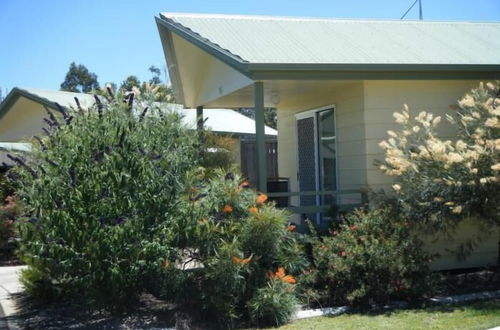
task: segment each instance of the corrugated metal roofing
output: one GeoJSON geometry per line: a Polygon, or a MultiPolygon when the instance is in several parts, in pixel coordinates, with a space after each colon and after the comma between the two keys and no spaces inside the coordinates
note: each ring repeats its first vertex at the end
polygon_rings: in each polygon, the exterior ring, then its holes
{"type": "MultiPolygon", "coordinates": [[[[204,109],[204,118],[206,118],[205,126],[215,132],[224,133],[246,135],[251,135],[255,134],[255,124],[254,120],[231,109],[204,109]]],[[[95,101],[94,97],[90,94],[76,93],[70,92],[45,90],[26,88],[17,88],[17,89],[36,96],[50,103],[56,102],[62,106],[76,108],[77,106],[74,98],[78,97],[80,103],[83,108],[87,108],[93,105],[95,101]]],[[[182,121],[186,126],[195,129],[196,127],[196,109],[184,109],[182,105],[164,103],[161,106],[171,110],[180,112],[183,116],[182,121]]],[[[271,127],[265,126],[265,135],[276,136],[278,132],[271,127]]]]}
{"type": "Polygon", "coordinates": [[[74,98],[77,97],[80,103],[83,108],[87,108],[91,106],[96,102],[93,96],[89,94],[71,92],[61,91],[55,91],[38,89],[30,88],[21,88],[17,88],[28,93],[39,97],[51,103],[57,103],[65,107],[77,107],[76,102],[74,98]]]}
{"type": "MultiPolygon", "coordinates": [[[[230,109],[204,109],[203,114],[206,119],[205,125],[213,131],[217,132],[234,134],[253,135],[255,134],[255,122],[254,120],[235,111],[230,109]]],[[[183,116],[183,122],[189,127],[195,129],[196,127],[196,109],[180,109],[183,116]]],[[[275,136],[277,135],[277,131],[271,127],[265,126],[265,135],[275,136]]]]}
{"type": "Polygon", "coordinates": [[[352,20],[249,16],[161,13],[162,19],[190,33],[194,33],[213,46],[241,58],[242,62],[265,64],[444,64],[469,65],[500,65],[500,23],[467,22],[352,20]]]}

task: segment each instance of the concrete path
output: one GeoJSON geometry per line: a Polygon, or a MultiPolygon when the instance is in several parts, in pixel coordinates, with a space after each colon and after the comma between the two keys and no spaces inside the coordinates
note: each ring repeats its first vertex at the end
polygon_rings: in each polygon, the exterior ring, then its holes
{"type": "Polygon", "coordinates": [[[12,295],[21,292],[23,289],[19,281],[19,274],[22,269],[26,268],[26,266],[8,266],[6,267],[0,267],[0,329],[9,329],[7,322],[5,318],[7,316],[13,315],[16,311],[12,295]]]}

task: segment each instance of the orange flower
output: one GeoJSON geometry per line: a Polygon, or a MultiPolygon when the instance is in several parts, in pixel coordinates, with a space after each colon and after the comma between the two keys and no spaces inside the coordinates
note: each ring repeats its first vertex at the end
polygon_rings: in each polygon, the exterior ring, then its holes
{"type": "Polygon", "coordinates": [[[249,208],[249,212],[254,214],[258,214],[258,208],[254,206],[253,206],[249,208]]]}
{"type": "Polygon", "coordinates": [[[257,204],[263,204],[268,198],[269,197],[265,194],[259,194],[259,195],[256,200],[257,204]]]}
{"type": "Polygon", "coordinates": [[[225,205],[222,211],[225,213],[231,213],[233,211],[233,207],[230,205],[225,205]]]}
{"type": "Polygon", "coordinates": [[[285,275],[285,271],[284,267],[279,267],[277,272],[276,273],[276,277],[279,279],[283,278],[285,275]]]}
{"type": "Polygon", "coordinates": [[[237,263],[245,265],[249,263],[251,260],[253,256],[251,256],[247,258],[241,258],[234,256],[232,256],[232,259],[234,263],[237,263]]]}
{"type": "Polygon", "coordinates": [[[291,275],[287,275],[286,276],[284,267],[278,267],[278,269],[276,273],[271,272],[273,271],[268,271],[268,277],[272,279],[274,279],[275,278],[287,283],[291,284],[295,284],[296,283],[296,279],[291,275]]]}
{"type": "Polygon", "coordinates": [[[167,268],[169,265],[169,261],[167,260],[163,260],[162,265],[163,268],[167,268]]]}
{"type": "Polygon", "coordinates": [[[286,231],[290,232],[295,230],[296,226],[297,225],[291,224],[286,227],[286,231]]]}
{"type": "Polygon", "coordinates": [[[244,181],[240,184],[240,187],[244,188],[248,188],[249,186],[248,180],[247,182],[246,180],[244,181]]]}

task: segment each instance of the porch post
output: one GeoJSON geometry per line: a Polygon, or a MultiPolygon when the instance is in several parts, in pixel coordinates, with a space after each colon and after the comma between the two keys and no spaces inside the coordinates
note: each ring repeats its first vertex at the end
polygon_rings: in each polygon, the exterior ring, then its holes
{"type": "Polygon", "coordinates": [[[264,93],[263,82],[255,82],[253,94],[254,98],[255,124],[256,140],[256,148],[257,170],[257,189],[261,192],[267,192],[267,156],[265,140],[264,108],[264,93]]]}
{"type": "MultiPolygon", "coordinates": [[[[197,106],[196,109],[196,126],[199,142],[202,145],[204,142],[203,131],[204,127],[203,112],[203,106],[197,106]]],[[[203,146],[200,150],[200,156],[203,156],[203,146]]]]}

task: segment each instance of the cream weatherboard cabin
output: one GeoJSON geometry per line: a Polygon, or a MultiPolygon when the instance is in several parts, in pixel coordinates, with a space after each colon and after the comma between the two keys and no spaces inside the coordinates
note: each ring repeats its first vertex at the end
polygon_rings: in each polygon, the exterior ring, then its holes
{"type": "MultiPolygon", "coordinates": [[[[187,107],[200,109],[254,107],[255,114],[258,173],[258,187],[262,192],[267,190],[266,157],[263,112],[264,107],[276,107],[278,116],[278,166],[280,176],[289,180],[289,191],[269,194],[289,197],[289,209],[296,213],[293,220],[299,222],[306,216],[319,222],[326,221],[325,212],[333,203],[348,208],[366,201],[363,191],[366,187],[376,190],[390,187],[391,179],[374,167],[374,160],[384,157],[378,143],[387,136],[387,130],[396,128],[391,114],[406,104],[415,112],[424,110],[443,115],[469,89],[480,81],[500,78],[500,23],[353,20],[224,15],[161,13],[156,20],[170,76],[177,99],[187,107]]],[[[443,255],[433,266],[440,269],[496,265],[499,234],[495,233],[477,249],[472,257],[463,262],[453,259],[446,251],[465,239],[466,234],[478,229],[473,225],[465,223],[453,241],[439,241],[428,244],[443,255]]],[[[444,125],[442,134],[452,136],[454,131],[444,125]]]]}

